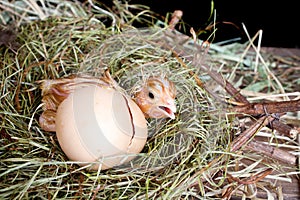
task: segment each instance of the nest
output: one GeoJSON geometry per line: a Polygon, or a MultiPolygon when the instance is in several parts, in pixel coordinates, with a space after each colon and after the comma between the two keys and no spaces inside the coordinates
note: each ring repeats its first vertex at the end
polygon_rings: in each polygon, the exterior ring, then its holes
{"type": "MultiPolygon", "coordinates": [[[[2,24],[14,24],[13,28],[1,30],[1,61],[1,138],[0,157],[1,161],[0,178],[0,198],[33,199],[37,197],[44,199],[69,198],[98,199],[102,198],[117,199],[153,199],[160,198],[167,199],[212,198],[229,198],[232,194],[244,196],[256,196],[259,189],[267,191],[267,195],[272,196],[273,181],[279,180],[290,181],[289,174],[297,173],[297,167],[278,163],[277,159],[267,159],[260,154],[249,150],[232,152],[230,145],[243,128],[249,127],[249,118],[241,120],[229,115],[229,104],[224,104],[223,100],[232,98],[211,77],[211,69],[215,69],[234,85],[247,91],[275,94],[284,91],[295,91],[300,82],[299,77],[283,85],[285,79],[272,79],[273,58],[266,54],[270,63],[258,62],[258,58],[262,56],[259,52],[248,51],[252,41],[246,44],[231,43],[226,45],[211,44],[209,48],[202,48],[203,41],[195,40],[174,30],[170,30],[168,25],[153,17],[153,13],[144,6],[115,2],[115,11],[107,11],[91,3],[84,5],[77,2],[64,1],[60,2],[42,1],[37,4],[31,1],[17,1],[12,3],[1,2],[2,11],[1,16],[2,24]],[[104,171],[88,171],[66,157],[59,145],[55,134],[42,131],[38,123],[38,117],[42,113],[41,102],[41,93],[37,81],[45,79],[54,79],[74,74],[88,74],[98,77],[105,69],[109,69],[113,77],[129,96],[133,94],[147,77],[153,75],[161,75],[166,76],[175,83],[178,92],[176,100],[178,112],[175,120],[161,119],[148,119],[149,136],[146,146],[136,159],[125,165],[104,171]],[[260,177],[257,181],[246,184],[236,179],[250,178],[254,176],[260,177]],[[261,178],[274,171],[278,173],[266,180],[261,178]],[[134,23],[142,23],[147,28],[135,28],[134,23]],[[22,5],[28,8],[21,12],[22,5]],[[185,55],[175,54],[184,51],[185,55]],[[209,68],[202,68],[203,64],[209,68]]],[[[284,144],[286,149],[295,155],[299,154],[299,144],[293,139],[282,136],[266,127],[256,133],[271,145],[284,144]]],[[[291,113],[287,118],[299,123],[299,117],[291,113]]],[[[299,93],[290,93],[282,96],[290,97],[299,93]]],[[[286,68],[290,66],[286,63],[279,67],[286,68]]],[[[279,98],[274,95],[268,98],[279,98]]]]}

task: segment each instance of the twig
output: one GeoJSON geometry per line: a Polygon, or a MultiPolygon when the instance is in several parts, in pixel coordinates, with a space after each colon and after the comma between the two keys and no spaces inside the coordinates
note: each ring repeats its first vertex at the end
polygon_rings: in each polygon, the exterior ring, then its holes
{"type": "Polygon", "coordinates": [[[172,17],[169,23],[169,28],[172,30],[174,30],[176,25],[180,20],[182,18],[183,12],[180,10],[175,10],[172,15],[172,17]]]}
{"type": "Polygon", "coordinates": [[[269,145],[266,145],[253,139],[253,140],[248,143],[246,147],[246,149],[248,149],[256,152],[261,153],[272,158],[283,162],[288,164],[295,165],[296,163],[296,156],[286,151],[273,147],[269,145]]]}
{"type": "Polygon", "coordinates": [[[280,133],[291,138],[297,138],[295,137],[299,134],[299,130],[297,128],[293,128],[288,125],[281,122],[277,120],[274,120],[271,125],[270,128],[272,128],[276,130],[280,133]]]}
{"type": "Polygon", "coordinates": [[[242,147],[245,143],[251,139],[254,134],[258,132],[261,128],[265,126],[269,123],[275,119],[273,117],[269,115],[270,116],[265,116],[261,118],[249,128],[242,133],[237,137],[234,139],[231,145],[231,151],[235,152],[236,151],[242,147]]]}
{"type": "Polygon", "coordinates": [[[201,65],[201,68],[206,70],[206,71],[210,76],[212,78],[221,86],[237,101],[241,103],[245,103],[245,104],[249,103],[247,99],[229,82],[223,78],[223,76],[215,71],[211,70],[206,66],[205,65],[201,65]]]}
{"type": "MultiPolygon", "coordinates": [[[[299,100],[295,100],[278,102],[256,103],[251,103],[244,105],[240,106],[236,106],[228,110],[230,111],[228,112],[239,113],[235,116],[248,115],[257,116],[277,113],[281,113],[292,112],[300,111],[300,98],[299,100]]],[[[291,138],[295,138],[298,133],[299,135],[299,131],[277,120],[274,121],[268,125],[269,128],[277,130],[278,132],[291,138]]]]}
{"type": "Polygon", "coordinates": [[[231,179],[239,183],[240,184],[248,185],[249,184],[253,184],[259,181],[265,177],[273,172],[273,169],[268,169],[256,174],[246,178],[240,179],[236,177],[234,177],[230,174],[228,172],[227,176],[231,179]]]}
{"type": "Polygon", "coordinates": [[[274,113],[280,113],[293,112],[300,111],[300,98],[299,100],[295,100],[278,102],[255,103],[250,103],[240,106],[236,106],[230,109],[233,112],[240,113],[248,115],[256,116],[269,113],[269,114],[274,113]]]}
{"type": "MultiPolygon", "coordinates": [[[[236,177],[235,177],[228,173],[227,176],[228,181],[231,183],[234,181],[238,183],[243,185],[247,185],[254,184],[261,180],[273,172],[273,169],[268,169],[263,171],[259,173],[258,173],[246,178],[240,179],[236,177]]],[[[234,187],[237,187],[236,184],[232,184],[231,186],[227,188],[225,192],[224,192],[222,196],[222,200],[232,199],[231,198],[231,197],[235,190],[234,187]]]]}

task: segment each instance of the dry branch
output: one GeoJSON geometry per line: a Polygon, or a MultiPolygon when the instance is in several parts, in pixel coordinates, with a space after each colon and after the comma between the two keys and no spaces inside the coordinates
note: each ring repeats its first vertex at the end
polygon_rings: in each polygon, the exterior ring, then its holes
{"type": "Polygon", "coordinates": [[[267,114],[280,113],[293,112],[300,111],[300,98],[299,100],[295,100],[278,102],[270,102],[248,103],[244,105],[240,106],[236,106],[229,110],[235,113],[239,113],[243,115],[250,115],[255,116],[267,114]]]}
{"type": "Polygon", "coordinates": [[[272,146],[259,142],[254,139],[248,143],[246,147],[246,148],[255,152],[264,154],[266,156],[280,161],[291,165],[295,165],[296,163],[297,157],[292,154],[288,152],[272,146]]]}

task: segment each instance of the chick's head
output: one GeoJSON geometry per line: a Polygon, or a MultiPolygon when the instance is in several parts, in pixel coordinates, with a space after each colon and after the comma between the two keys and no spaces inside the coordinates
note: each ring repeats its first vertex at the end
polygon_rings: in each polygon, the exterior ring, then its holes
{"type": "Polygon", "coordinates": [[[154,77],[149,77],[141,88],[134,96],[135,101],[142,111],[147,118],[168,118],[175,119],[176,107],[175,101],[176,93],[176,89],[174,83],[164,77],[152,76],[154,77]]]}

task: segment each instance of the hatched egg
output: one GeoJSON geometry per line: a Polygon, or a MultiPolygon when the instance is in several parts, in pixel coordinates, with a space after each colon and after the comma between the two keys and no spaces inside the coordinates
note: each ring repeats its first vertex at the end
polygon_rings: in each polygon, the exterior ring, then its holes
{"type": "Polygon", "coordinates": [[[62,149],[70,160],[84,162],[95,162],[97,163],[91,168],[97,170],[100,165],[102,170],[114,167],[130,161],[143,149],[147,139],[147,124],[143,113],[134,101],[115,90],[111,88],[100,87],[96,86],[89,86],[77,89],[66,98],[58,107],[56,118],[56,131],[59,143],[62,149]]]}

